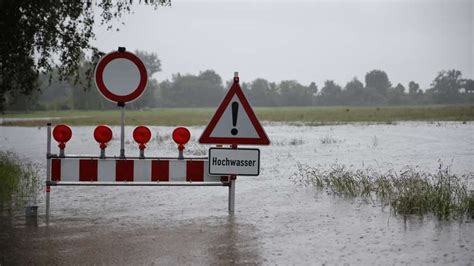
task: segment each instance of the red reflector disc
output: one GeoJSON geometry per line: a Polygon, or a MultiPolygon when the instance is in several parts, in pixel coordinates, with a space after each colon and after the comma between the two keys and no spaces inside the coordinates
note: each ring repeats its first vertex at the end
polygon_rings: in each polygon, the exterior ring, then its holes
{"type": "Polygon", "coordinates": [[[151,138],[151,133],[150,129],[144,126],[139,126],[135,128],[133,132],[133,137],[136,142],[140,144],[144,144],[148,142],[151,138]]]}
{"type": "Polygon", "coordinates": [[[69,126],[62,124],[55,126],[53,130],[53,136],[56,141],[62,143],[64,143],[70,140],[72,136],[72,131],[69,126]]]}
{"type": "Polygon", "coordinates": [[[185,144],[189,141],[190,137],[190,132],[187,128],[181,127],[177,127],[173,132],[172,136],[174,141],[178,144],[184,145],[185,144]]]}
{"type": "Polygon", "coordinates": [[[112,131],[109,126],[104,125],[100,125],[96,127],[94,131],[94,136],[95,140],[99,143],[108,143],[112,138],[112,131]]]}

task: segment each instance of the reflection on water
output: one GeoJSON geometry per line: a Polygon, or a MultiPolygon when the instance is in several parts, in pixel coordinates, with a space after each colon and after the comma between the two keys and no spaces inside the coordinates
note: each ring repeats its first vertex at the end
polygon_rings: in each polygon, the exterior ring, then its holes
{"type": "MultiPolygon", "coordinates": [[[[51,226],[44,226],[44,202],[40,201],[40,215],[37,226],[29,226],[23,218],[15,218],[10,224],[3,216],[0,234],[0,264],[59,264],[149,264],[153,262],[165,264],[231,264],[235,263],[302,264],[325,263],[388,264],[474,264],[474,226],[472,222],[440,222],[430,217],[405,219],[396,216],[375,203],[337,198],[310,188],[296,186],[287,178],[296,171],[298,162],[326,168],[335,163],[380,169],[400,168],[407,165],[418,166],[423,170],[436,171],[439,161],[452,165],[453,173],[474,172],[474,124],[446,123],[439,124],[419,123],[401,123],[397,125],[356,125],[308,127],[272,124],[265,127],[273,145],[261,148],[261,175],[257,177],[239,177],[236,184],[236,212],[234,216],[227,215],[227,189],[220,187],[54,187],[51,196],[51,226]]],[[[13,150],[20,155],[45,167],[45,128],[0,127],[0,149],[13,150]]],[[[93,127],[73,127],[73,137],[67,145],[66,152],[76,154],[98,154],[99,148],[92,138],[93,127]]],[[[170,156],[177,154],[176,146],[169,138],[173,127],[152,127],[153,138],[145,154],[152,156],[170,156]]],[[[192,140],[184,154],[204,154],[208,147],[196,144],[203,127],[191,127],[192,140]]],[[[131,138],[132,127],[127,127],[127,155],[138,155],[138,148],[131,138]]],[[[113,127],[114,139],[107,148],[110,155],[119,153],[118,127],[113,127]]]]}
{"type": "Polygon", "coordinates": [[[212,241],[213,244],[208,249],[211,264],[259,264],[262,262],[260,256],[260,247],[256,229],[254,225],[240,224],[235,221],[237,218],[233,215],[228,215],[225,223],[222,229],[222,233],[217,233],[212,241]]]}
{"type": "Polygon", "coordinates": [[[57,264],[99,264],[103,263],[110,264],[175,264],[257,264],[261,264],[260,245],[253,225],[238,223],[233,215],[225,215],[220,217],[213,217],[172,224],[165,223],[144,227],[138,224],[125,224],[119,227],[108,227],[104,225],[90,224],[87,219],[62,219],[49,226],[19,226],[12,230],[9,226],[2,225],[1,243],[0,247],[2,252],[0,258],[0,264],[57,264]]]}

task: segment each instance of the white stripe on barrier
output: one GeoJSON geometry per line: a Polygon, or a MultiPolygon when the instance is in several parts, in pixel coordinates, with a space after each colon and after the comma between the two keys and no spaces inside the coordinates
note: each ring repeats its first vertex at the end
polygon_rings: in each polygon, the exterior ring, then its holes
{"type": "Polygon", "coordinates": [[[174,161],[169,161],[169,181],[186,181],[186,161],[182,160],[172,160],[174,161]]]}
{"type": "Polygon", "coordinates": [[[221,181],[221,176],[213,176],[209,175],[208,166],[209,162],[208,161],[204,161],[204,181],[213,182],[217,182],[221,181]]]}
{"type": "Polygon", "coordinates": [[[138,182],[142,181],[144,182],[151,181],[151,161],[149,160],[135,160],[134,163],[134,181],[138,181],[138,182]]]}
{"type": "Polygon", "coordinates": [[[98,160],[98,172],[97,177],[99,182],[102,181],[106,181],[104,182],[111,181],[115,181],[116,179],[116,161],[114,160],[108,160],[100,159],[102,160],[98,160]]]}
{"type": "Polygon", "coordinates": [[[221,182],[221,176],[210,176],[208,173],[208,160],[178,160],[174,159],[166,160],[140,160],[134,159],[125,161],[114,159],[91,159],[63,158],[61,159],[52,159],[51,170],[51,177],[53,181],[61,182],[62,181],[81,181],[114,182],[121,182],[127,180],[134,182],[157,182],[159,177],[161,181],[168,182],[185,182],[187,181],[198,182],[202,181],[207,182],[221,182]],[[156,162],[165,162],[157,166],[156,162]]]}
{"type": "Polygon", "coordinates": [[[78,181],[79,171],[79,160],[66,160],[62,159],[61,162],[61,179],[64,181],[78,181]]]}

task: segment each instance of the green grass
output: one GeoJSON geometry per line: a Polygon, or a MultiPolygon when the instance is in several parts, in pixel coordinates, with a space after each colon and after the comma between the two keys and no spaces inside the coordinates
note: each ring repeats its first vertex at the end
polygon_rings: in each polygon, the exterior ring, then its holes
{"type": "Polygon", "coordinates": [[[340,165],[335,165],[329,171],[303,165],[298,165],[298,171],[290,178],[297,183],[314,186],[319,189],[326,189],[334,194],[352,198],[359,197],[373,201],[378,200],[384,206],[390,206],[394,213],[407,217],[411,215],[423,216],[430,213],[442,220],[470,218],[474,219],[474,193],[468,190],[468,182],[474,178],[473,174],[460,176],[450,173],[449,167],[444,168],[440,166],[435,174],[427,173],[411,168],[398,172],[392,170],[385,173],[380,173],[368,169],[364,170],[352,170],[340,165]]]}
{"type": "Polygon", "coordinates": [[[40,186],[40,183],[37,170],[33,165],[27,163],[23,163],[17,156],[10,152],[0,151],[0,214],[4,211],[11,211],[17,208],[22,207],[29,201],[34,203],[38,194],[40,186]]]}
{"type": "MultiPolygon", "coordinates": [[[[398,121],[474,121],[474,106],[469,105],[446,106],[442,105],[434,105],[430,106],[399,106],[377,107],[276,107],[254,108],[259,120],[264,121],[295,123],[302,123],[308,125],[340,124],[358,122],[381,123],[390,123],[398,121]]],[[[217,108],[158,108],[144,111],[126,111],[126,125],[155,125],[172,126],[183,125],[187,126],[206,125],[217,108]]],[[[103,124],[116,125],[120,124],[120,110],[104,111],[41,111],[29,113],[11,113],[0,116],[0,118],[34,118],[38,120],[4,122],[3,125],[10,126],[40,126],[51,120],[40,118],[57,117],[61,119],[52,120],[53,123],[64,123],[72,125],[90,125],[103,124]]]]}

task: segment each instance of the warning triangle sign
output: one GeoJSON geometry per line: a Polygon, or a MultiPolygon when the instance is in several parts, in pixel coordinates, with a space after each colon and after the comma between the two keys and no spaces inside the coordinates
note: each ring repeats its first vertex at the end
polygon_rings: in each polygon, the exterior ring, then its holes
{"type": "Polygon", "coordinates": [[[263,145],[269,145],[270,142],[263,128],[254,113],[239,84],[239,78],[235,77],[232,87],[229,90],[212,118],[199,139],[199,142],[205,144],[240,144],[263,145]]]}

